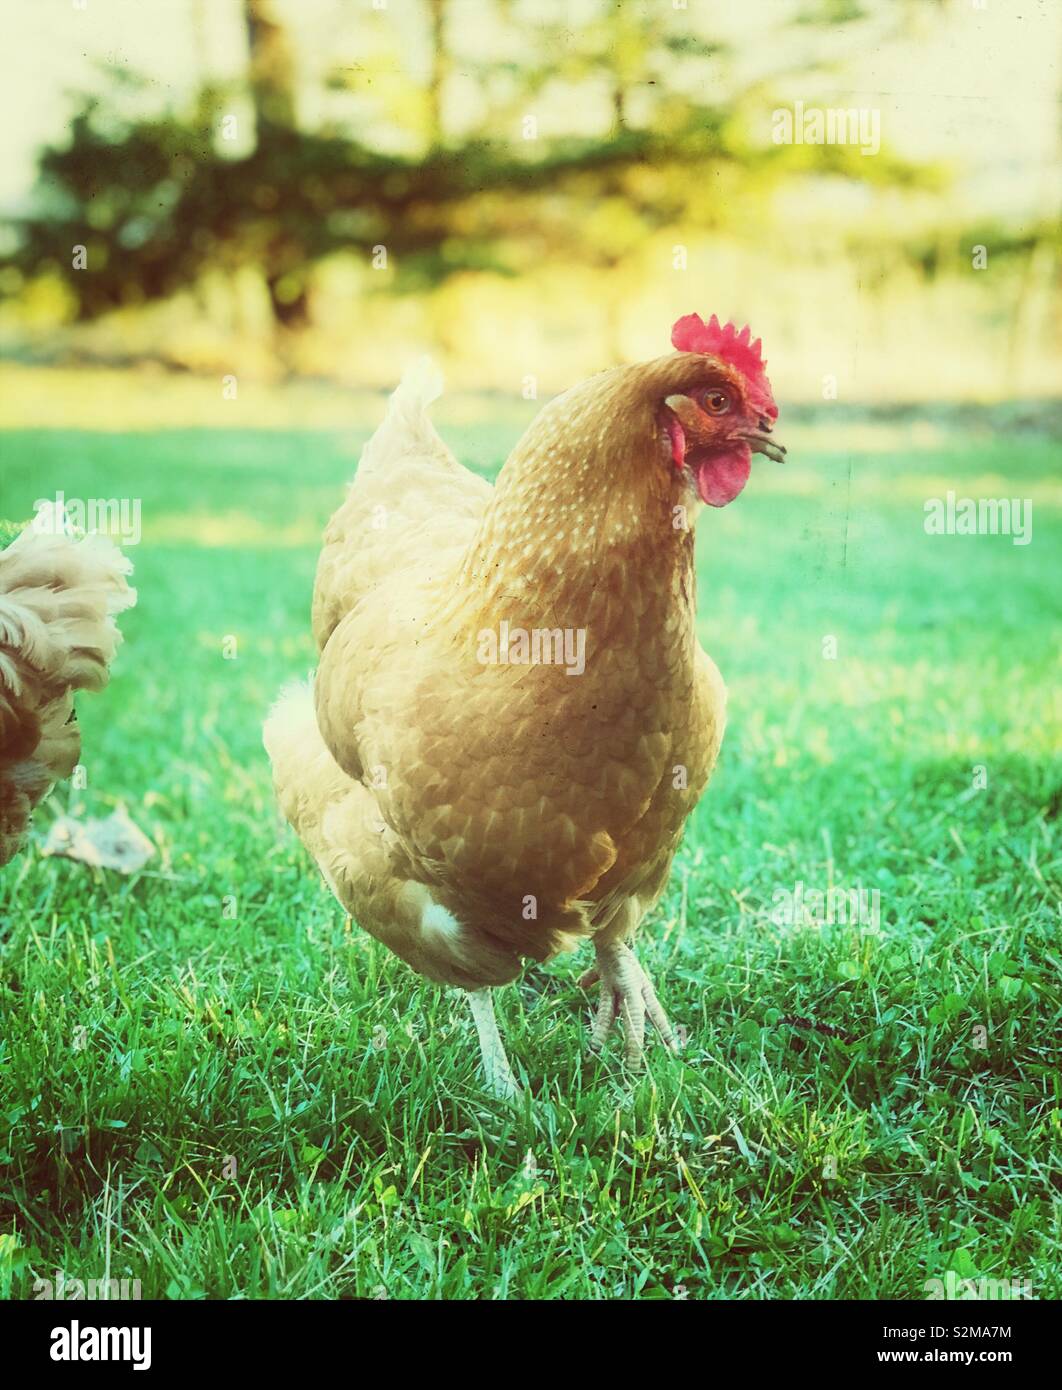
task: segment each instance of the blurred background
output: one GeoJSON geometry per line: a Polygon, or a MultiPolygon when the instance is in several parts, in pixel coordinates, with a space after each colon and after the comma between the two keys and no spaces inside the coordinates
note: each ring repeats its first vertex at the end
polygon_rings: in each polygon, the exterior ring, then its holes
{"type": "MultiPolygon", "coordinates": [[[[734,0],[153,0],[42,0],[9,13],[0,143],[0,208],[3,212],[0,331],[6,421],[20,425],[92,410],[102,372],[150,369],[280,383],[298,379],[372,388],[391,385],[412,353],[426,347],[443,359],[451,386],[520,398],[550,394],[602,366],[666,351],[672,319],[693,309],[749,320],[767,347],[776,393],[782,401],[994,401],[1056,394],[1062,350],[1059,216],[1062,194],[1062,7],[1040,0],[1015,7],[991,0],[734,0]],[[818,144],[776,141],[778,110],[796,112],[853,109],[877,130],[875,142],[818,144]],[[45,369],[95,368],[75,381],[45,369]]],[[[174,382],[155,391],[147,423],[188,421],[193,397],[174,382]]],[[[262,409],[284,411],[282,392],[262,409]]]]}

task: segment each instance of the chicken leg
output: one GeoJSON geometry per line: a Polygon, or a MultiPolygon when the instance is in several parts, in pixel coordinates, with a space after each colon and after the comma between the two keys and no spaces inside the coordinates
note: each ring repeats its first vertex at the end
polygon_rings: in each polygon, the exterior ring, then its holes
{"type": "Polygon", "coordinates": [[[490,988],[483,988],[467,992],[480,1043],[485,1077],[488,1088],[497,1098],[505,1100],[517,1100],[520,1095],[519,1087],[512,1072],[498,1028],[490,988]]]}
{"type": "Polygon", "coordinates": [[[595,1052],[600,1050],[616,1018],[620,1018],[625,1038],[626,1064],[638,1070],[644,1062],[644,1042],[646,1018],[651,1020],[669,1051],[678,1053],[679,1045],[668,1019],[659,1001],[652,983],[629,947],[623,941],[606,944],[595,943],[596,966],[581,977],[579,982],[584,988],[600,980],[600,990],[596,1015],[591,1029],[590,1046],[595,1052]]]}

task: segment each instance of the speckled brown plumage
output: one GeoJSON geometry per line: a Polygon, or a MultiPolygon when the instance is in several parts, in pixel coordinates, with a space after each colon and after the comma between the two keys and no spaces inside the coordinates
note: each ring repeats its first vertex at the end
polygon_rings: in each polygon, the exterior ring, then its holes
{"type": "Polygon", "coordinates": [[[494,490],[456,463],[423,414],[425,390],[416,381],[400,389],[325,537],[314,599],[314,630],[321,658],[314,686],[287,693],[267,723],[265,734],[281,804],[353,918],[425,976],[470,988],[510,981],[526,956],[542,960],[583,938],[627,940],[664,889],[681,832],[715,765],[723,732],[726,694],[718,672],[695,639],[693,533],[681,523],[696,507],[688,478],[671,464],[658,413],[665,397],[732,374],[701,354],[681,353],[600,375],[572,389],[543,409],[502,469],[494,490]],[[575,676],[558,664],[484,664],[478,659],[480,634],[504,622],[527,629],[583,629],[586,670],[575,676]]]}

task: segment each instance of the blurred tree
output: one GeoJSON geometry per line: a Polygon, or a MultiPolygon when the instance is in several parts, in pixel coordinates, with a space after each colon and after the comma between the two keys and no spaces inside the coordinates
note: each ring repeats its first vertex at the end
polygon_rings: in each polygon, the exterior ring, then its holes
{"type": "MultiPolygon", "coordinates": [[[[264,279],[278,332],[299,327],[307,316],[309,279],[317,261],[339,250],[357,250],[368,265],[376,247],[386,248],[390,285],[423,289],[458,271],[487,268],[517,274],[536,259],[559,253],[593,267],[615,269],[654,231],[690,217],[703,224],[726,217],[728,207],[709,193],[721,168],[737,169],[749,182],[780,179],[795,168],[889,183],[914,172],[886,154],[864,161],[851,146],[783,147],[749,139],[738,115],[747,103],[765,101],[765,81],[734,78],[719,47],[686,12],[597,0],[595,18],[574,28],[548,16],[532,23],[505,0],[498,0],[497,18],[511,59],[460,54],[461,79],[475,81],[486,98],[480,126],[452,136],[445,125],[447,82],[455,69],[450,0],[422,0],[430,58],[426,82],[427,117],[421,153],[393,152],[402,143],[376,138],[388,126],[385,113],[367,114],[364,98],[351,125],[301,128],[292,44],[271,0],[241,0],[248,42],[247,83],[254,120],[253,143],[230,140],[241,93],[207,79],[189,111],[144,117],[142,102],[113,99],[137,93],[137,79],[109,69],[112,99],[88,98],[73,120],[68,145],[41,153],[37,210],[23,221],[16,263],[24,275],[60,274],[70,290],[78,319],[92,319],[111,309],[170,296],[215,268],[231,274],[252,266],[264,279]],[[86,247],[87,269],[73,268],[73,247],[86,247]],[[526,114],[543,118],[527,139],[526,114]]],[[[801,20],[856,27],[864,22],[859,5],[830,0],[828,18],[808,12],[801,20]]],[[[410,75],[399,110],[417,109],[415,76],[410,75]]],[[[339,86],[364,73],[368,60],[342,70],[339,86]]],[[[340,68],[320,76],[335,87],[340,68]]]]}

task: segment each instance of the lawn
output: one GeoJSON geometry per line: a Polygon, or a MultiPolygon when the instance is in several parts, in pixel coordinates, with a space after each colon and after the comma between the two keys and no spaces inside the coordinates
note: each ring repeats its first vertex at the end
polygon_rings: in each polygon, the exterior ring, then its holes
{"type": "MultiPolygon", "coordinates": [[[[652,1046],[643,1078],[624,1076],[617,1039],[600,1060],[584,1048],[590,1001],[575,982],[587,959],[564,956],[497,994],[502,1029],[529,1096],[517,1112],[485,1095],[466,1001],[425,983],[345,919],[274,808],[260,725],[277,686],[313,665],[307,614],[320,527],[340,497],[370,420],[353,429],[21,430],[4,433],[0,516],[27,515],[39,496],[142,498],[143,542],[132,550],[139,596],[108,692],[80,699],[88,787],[59,789],[37,819],[38,835],[60,808],[100,815],[122,802],[160,850],[144,874],[128,880],[27,851],[0,875],[0,1284],[11,1297],[31,1297],[34,1277],[140,1279],[144,1298],[922,1298],[932,1277],[1027,1279],[1038,1298],[1062,1296],[1060,897],[1059,447],[1034,417],[809,415],[782,429],[793,461],[786,469],[758,459],[746,494],[698,527],[700,631],[730,685],[730,726],[715,779],[689,827],[668,896],[643,931],[640,951],[673,1020],[688,1030],[681,1059],[652,1046]],[[961,495],[1032,498],[1034,537],[926,535],[922,502],[951,488],[961,495]],[[799,883],[879,892],[878,929],[773,921],[772,907],[799,883]]],[[[458,453],[488,472],[500,463],[520,429],[516,413],[487,406],[444,427],[458,453]]]]}

